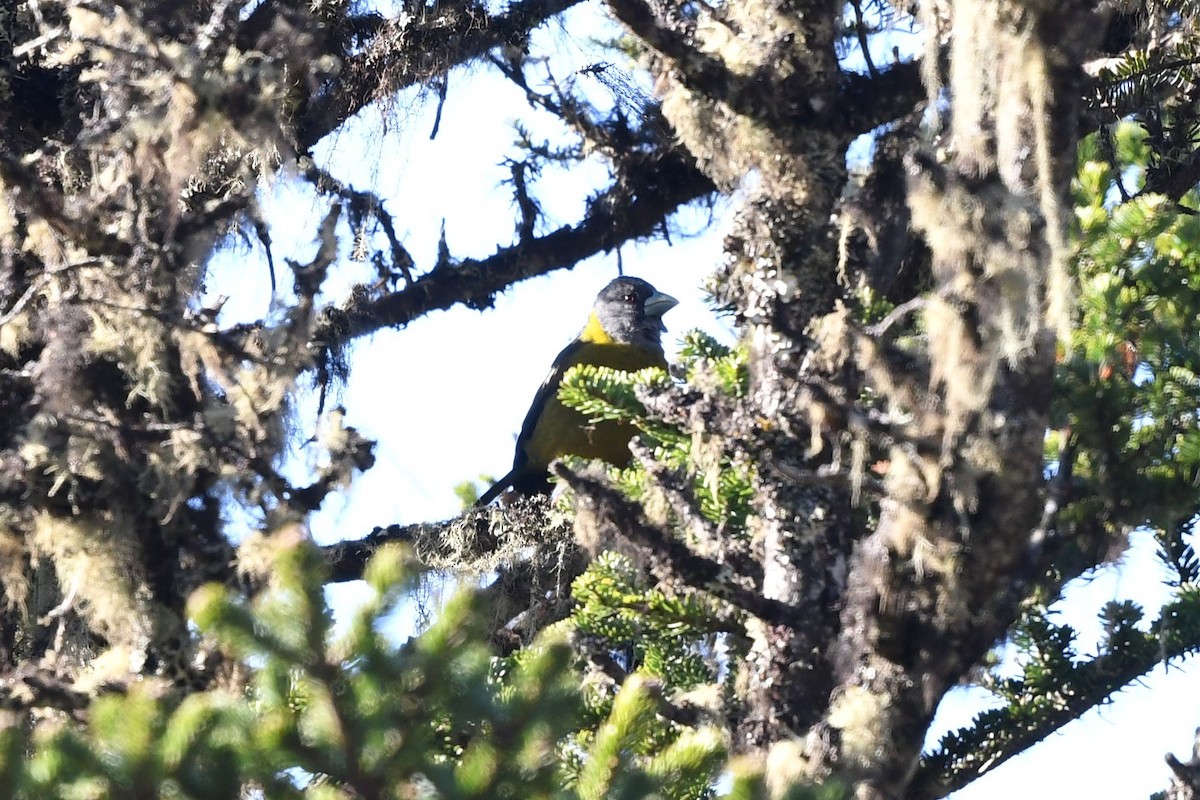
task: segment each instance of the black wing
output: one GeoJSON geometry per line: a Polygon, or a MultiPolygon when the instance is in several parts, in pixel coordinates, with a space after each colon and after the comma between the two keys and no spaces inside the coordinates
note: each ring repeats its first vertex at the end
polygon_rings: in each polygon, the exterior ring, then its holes
{"type": "MultiPolygon", "coordinates": [[[[525,474],[528,466],[528,456],[524,446],[534,431],[547,403],[556,395],[563,376],[569,367],[574,365],[576,352],[585,344],[577,337],[559,353],[552,363],[551,371],[543,381],[536,393],[518,434],[512,469],[485,492],[476,503],[477,507],[485,506],[494,500],[506,489],[530,478],[525,474]]],[[[544,476],[537,476],[539,484],[544,480],[544,476]]]]}
{"type": "Polygon", "coordinates": [[[524,446],[532,435],[547,403],[555,397],[565,372],[576,363],[576,355],[585,343],[577,337],[563,349],[552,362],[551,371],[543,381],[536,393],[518,434],[513,466],[514,473],[520,472],[527,464],[528,458],[524,446]]]}

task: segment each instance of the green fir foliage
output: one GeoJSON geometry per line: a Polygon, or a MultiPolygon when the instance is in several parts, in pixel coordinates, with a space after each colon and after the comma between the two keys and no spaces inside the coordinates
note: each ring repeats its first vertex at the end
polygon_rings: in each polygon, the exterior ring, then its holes
{"type": "Polygon", "coordinates": [[[670,426],[657,423],[646,416],[644,407],[635,394],[638,386],[652,387],[669,385],[669,377],[664,370],[653,367],[631,372],[590,364],[579,364],[569,369],[564,376],[559,389],[559,397],[566,405],[579,411],[593,421],[614,420],[631,423],[654,443],[668,442],[679,438],[679,432],[670,426]]]}
{"type": "Polygon", "coordinates": [[[583,762],[574,785],[578,797],[584,800],[608,800],[612,798],[686,798],[714,796],[709,785],[725,763],[725,746],[719,735],[711,729],[702,728],[673,737],[668,743],[661,740],[662,723],[657,713],[658,705],[656,694],[645,680],[636,675],[627,679],[613,700],[607,719],[596,731],[590,742],[589,755],[583,762]]]}
{"type": "MultiPolygon", "coordinates": [[[[1192,190],[1178,202],[1142,191],[1150,154],[1142,127],[1123,123],[1083,143],[1075,183],[1075,228],[1080,312],[1074,340],[1060,354],[1053,433],[1047,439],[1047,470],[1061,470],[1060,456],[1073,451],[1072,481],[1081,499],[1064,506],[1059,523],[1064,530],[1080,530],[1082,546],[1110,548],[1134,525],[1147,526],[1157,537],[1163,561],[1174,571],[1175,595],[1147,626],[1144,611],[1133,603],[1112,601],[1099,611],[1106,633],[1095,654],[1081,657],[1076,651],[1075,630],[1052,622],[1045,608],[1053,597],[1040,597],[1027,610],[1012,641],[1018,652],[1019,675],[993,675],[988,684],[1003,705],[980,714],[971,726],[947,735],[925,760],[942,774],[982,774],[1097,705],[1162,662],[1200,652],[1200,565],[1192,543],[1199,505],[1194,491],[1200,472],[1200,342],[1197,338],[1200,298],[1200,197],[1192,190]],[[1125,509],[1148,509],[1144,517],[1128,519],[1125,509]]],[[[1073,542],[1066,542],[1056,567],[1071,577],[1073,542]]]]}
{"type": "Polygon", "coordinates": [[[1193,584],[1180,589],[1176,598],[1162,609],[1158,618],[1145,629],[1142,610],[1132,603],[1112,601],[1100,611],[1105,633],[1097,654],[1080,659],[1075,651],[1075,632],[1070,626],[1054,624],[1042,610],[1028,613],[1013,640],[1021,655],[1021,672],[1017,676],[994,679],[992,688],[1005,705],[979,714],[971,726],[946,735],[926,760],[944,774],[962,771],[980,775],[1003,761],[1009,754],[1022,751],[1062,725],[1107,700],[1114,693],[1134,681],[1160,661],[1200,652],[1200,587],[1193,584]]]}
{"type": "MultiPolygon", "coordinates": [[[[563,402],[593,419],[614,419],[635,425],[643,443],[652,449],[655,459],[669,467],[689,474],[701,514],[730,536],[743,536],[753,494],[753,474],[749,463],[733,460],[701,431],[687,431],[648,415],[638,393],[669,392],[676,388],[665,371],[651,367],[632,373],[592,365],[579,365],[566,372],[558,395],[563,402]]],[[[716,389],[720,394],[734,399],[745,395],[749,387],[746,350],[743,346],[727,347],[703,332],[693,331],[684,336],[678,367],[689,383],[716,389]]],[[[640,467],[613,472],[622,488],[634,499],[645,499],[646,479],[640,467]]]]}
{"type": "Polygon", "coordinates": [[[705,378],[710,375],[715,378],[718,386],[725,395],[740,398],[749,393],[749,373],[747,367],[747,352],[744,346],[727,347],[710,335],[698,330],[693,330],[684,336],[679,357],[689,383],[705,382],[705,378]]]}
{"type": "Polygon", "coordinates": [[[575,750],[592,754],[575,762],[580,797],[608,797],[593,790],[597,779],[608,776],[619,762],[612,753],[621,752],[623,761],[637,765],[644,775],[627,777],[613,783],[614,790],[628,792],[627,797],[660,796],[679,800],[716,797],[713,785],[725,763],[725,747],[719,731],[710,727],[686,728],[658,717],[661,695],[672,695],[714,681],[710,666],[713,638],[708,635],[714,614],[704,602],[691,596],[679,598],[645,587],[643,577],[629,559],[615,552],[603,553],[573,585],[573,595],[578,604],[570,621],[581,638],[611,650],[613,663],[619,662],[630,673],[618,691],[609,682],[591,683],[584,690],[590,721],[574,735],[575,750]],[[654,793],[641,794],[650,778],[658,783],[654,793]]]}
{"type": "MultiPolygon", "coordinates": [[[[721,634],[729,630],[729,618],[701,593],[668,591],[647,585],[643,572],[624,555],[603,552],[572,585],[576,606],[571,622],[578,634],[630,674],[618,695],[609,684],[590,685],[585,695],[593,722],[576,734],[577,750],[607,751],[619,747],[638,763],[646,760],[647,775],[672,775],[665,797],[701,798],[714,796],[716,739],[702,727],[696,732],[654,716],[655,703],[638,688],[633,698],[625,698],[631,684],[640,687],[643,680],[654,680],[669,701],[699,687],[720,694],[721,634]],[[611,728],[613,718],[625,721],[623,739],[611,728]],[[698,773],[682,766],[668,766],[673,763],[707,765],[698,773]]],[[[585,366],[572,369],[565,377],[559,394],[564,403],[595,419],[618,419],[635,425],[657,461],[677,474],[689,476],[695,504],[701,515],[731,539],[744,539],[753,490],[751,469],[734,459],[703,430],[687,430],[649,416],[641,400],[662,392],[683,391],[661,369],[629,373],[585,366]]],[[[678,372],[689,384],[716,390],[717,397],[743,398],[750,388],[744,347],[727,347],[705,333],[691,332],[682,343],[678,372]]],[[[648,502],[651,492],[645,471],[639,466],[611,472],[616,482],[632,497],[648,502]]],[[[579,762],[576,768],[581,797],[597,796],[589,783],[604,773],[600,761],[579,762]]],[[[761,777],[749,775],[735,786],[754,785],[762,792],[761,777]]],[[[675,512],[660,504],[669,523],[675,512]]]]}
{"type": "Polygon", "coordinates": [[[658,590],[645,587],[642,575],[628,558],[615,552],[605,552],[573,583],[572,594],[578,605],[573,616],[577,629],[584,634],[601,638],[612,647],[632,654],[632,661],[641,664],[643,671],[667,682],[674,687],[686,690],[715,679],[702,651],[705,637],[717,632],[713,607],[697,595],[673,596],[658,590]]]}
{"type": "Polygon", "coordinates": [[[60,721],[32,724],[10,720],[0,736],[0,784],[9,798],[232,798],[246,787],[258,787],[266,798],[438,797],[519,798],[559,797],[557,742],[568,732],[578,704],[578,687],[566,668],[572,653],[562,642],[535,647],[500,685],[493,678],[493,659],[480,631],[479,595],[465,591],[450,601],[432,628],[399,647],[380,634],[379,625],[411,587],[416,574],[403,550],[386,550],[375,557],[364,576],[374,595],[351,618],[343,635],[335,637],[322,589],[322,574],[316,549],[306,544],[281,549],[271,589],[255,604],[242,603],[223,587],[207,586],[192,599],[191,610],[196,624],[233,656],[254,668],[248,692],[240,695],[218,690],[194,693],[178,704],[136,686],[126,694],[103,697],[92,706],[86,728],[60,721]]]}
{"type": "MultiPolygon", "coordinates": [[[[1200,195],[1191,191],[1177,204],[1160,195],[1139,193],[1148,155],[1141,127],[1121,124],[1111,135],[1113,160],[1105,160],[1094,138],[1083,146],[1075,184],[1080,318],[1071,353],[1059,370],[1057,425],[1069,431],[1080,446],[1074,477],[1092,484],[1095,502],[1150,509],[1143,522],[1154,527],[1169,561],[1184,571],[1180,580],[1196,580],[1195,568],[1185,569],[1188,558],[1182,540],[1199,508],[1194,487],[1200,475],[1200,342],[1196,339],[1200,314],[1200,219],[1193,210],[1200,207],[1200,195]]],[[[1067,512],[1079,519],[1111,516],[1102,508],[1080,503],[1067,512]]],[[[1057,450],[1064,442],[1052,438],[1050,448],[1057,450]]]]}
{"type": "MultiPolygon", "coordinates": [[[[587,719],[572,647],[551,629],[536,644],[507,659],[494,658],[481,629],[483,594],[470,589],[453,596],[429,630],[399,645],[381,631],[421,575],[405,548],[385,548],[371,560],[364,577],[372,594],[336,632],[323,593],[324,572],[318,550],[306,541],[279,546],[270,588],[250,603],[212,584],[195,593],[189,608],[195,625],[252,676],[242,691],[215,688],[179,697],[164,687],[143,683],[98,698],[78,716],[0,717],[0,795],[11,800],[99,800],[125,797],[190,800],[260,797],[270,800],[351,800],[355,798],[541,798],[621,800],[715,797],[714,782],[724,771],[731,775],[736,797],[765,797],[766,779],[758,765],[728,761],[725,739],[713,728],[669,728],[659,715],[661,680],[634,675],[608,697],[594,727],[581,737],[577,726],[587,719]]],[[[703,621],[703,611],[659,597],[646,602],[676,617],[681,631],[703,621]]]]}

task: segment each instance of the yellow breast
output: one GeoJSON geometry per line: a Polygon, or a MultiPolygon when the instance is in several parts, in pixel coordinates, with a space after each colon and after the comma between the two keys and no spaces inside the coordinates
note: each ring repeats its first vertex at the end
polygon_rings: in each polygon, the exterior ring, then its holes
{"type": "MultiPolygon", "coordinates": [[[[636,430],[633,426],[612,420],[592,422],[582,414],[563,405],[558,399],[556,386],[555,394],[549,398],[531,435],[524,445],[531,467],[545,469],[553,459],[568,455],[600,459],[615,465],[627,465],[630,459],[628,444],[636,430]]],[[[608,341],[602,342],[586,338],[587,329],[580,338],[585,342],[574,354],[573,363],[585,363],[633,372],[651,366],[667,367],[663,356],[640,347],[608,341]]]]}

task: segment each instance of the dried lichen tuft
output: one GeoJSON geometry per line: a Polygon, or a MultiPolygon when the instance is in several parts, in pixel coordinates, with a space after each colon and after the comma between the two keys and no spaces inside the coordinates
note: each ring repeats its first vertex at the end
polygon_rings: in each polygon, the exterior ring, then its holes
{"type": "Polygon", "coordinates": [[[139,553],[128,521],[114,514],[105,520],[82,516],[63,518],[42,511],[33,516],[30,545],[34,561],[47,560],[53,565],[64,598],[59,607],[49,614],[53,617],[75,611],[85,619],[91,629],[103,637],[110,647],[125,647],[130,652],[144,656],[153,639],[154,619],[149,593],[141,573],[139,553]]]}
{"type": "Polygon", "coordinates": [[[27,613],[31,583],[31,577],[28,570],[24,537],[21,533],[20,521],[10,509],[0,509],[0,589],[3,593],[4,607],[11,611],[16,609],[22,616],[27,613]]]}
{"type": "Polygon", "coordinates": [[[892,698],[886,693],[873,691],[863,686],[846,686],[833,698],[827,719],[830,725],[841,732],[841,755],[848,767],[857,770],[867,770],[890,755],[881,749],[886,747],[894,722],[890,719],[892,698]]]}
{"type": "MultiPolygon", "coordinates": [[[[958,172],[966,177],[996,175],[1010,198],[991,191],[986,199],[990,208],[998,202],[1016,213],[998,217],[1030,226],[1028,230],[1005,230],[1016,238],[1008,242],[994,230],[981,239],[966,235],[957,247],[1001,280],[1014,279],[1022,284],[1005,291],[1014,299],[1024,294],[1032,307],[1014,309],[1005,334],[1006,357],[1012,359],[1041,324],[1054,329],[1062,339],[1070,328],[1074,288],[1069,272],[1065,217],[1061,194],[1061,171],[1054,170],[1055,157],[1049,123],[1054,107],[1048,64],[1052,48],[1038,39],[1034,28],[1037,16],[1018,4],[977,0],[945,0],[921,5],[923,17],[931,31],[952,30],[948,88],[954,99],[954,113],[950,121],[949,153],[958,172]],[[1005,251],[1038,253],[1029,263],[1017,270],[1005,251]],[[1025,209],[1010,208],[1014,202],[1027,204],[1025,209]]],[[[950,192],[940,210],[950,214],[942,224],[947,239],[976,231],[962,220],[980,216],[968,197],[950,192]]],[[[931,68],[924,75],[931,99],[941,90],[939,75],[931,68]]],[[[931,48],[942,36],[929,36],[931,48]]],[[[960,269],[969,266],[958,259],[960,269]]]]}

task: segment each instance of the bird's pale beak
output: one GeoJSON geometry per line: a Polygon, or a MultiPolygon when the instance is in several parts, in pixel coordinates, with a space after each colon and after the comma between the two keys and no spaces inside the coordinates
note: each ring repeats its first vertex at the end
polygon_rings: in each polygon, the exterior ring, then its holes
{"type": "Polygon", "coordinates": [[[678,305],[678,301],[673,297],[659,291],[655,291],[644,303],[644,312],[646,317],[654,318],[655,317],[661,318],[668,311],[678,305]]]}

